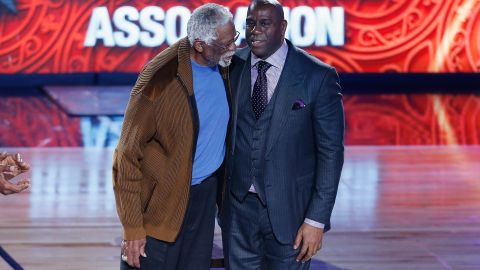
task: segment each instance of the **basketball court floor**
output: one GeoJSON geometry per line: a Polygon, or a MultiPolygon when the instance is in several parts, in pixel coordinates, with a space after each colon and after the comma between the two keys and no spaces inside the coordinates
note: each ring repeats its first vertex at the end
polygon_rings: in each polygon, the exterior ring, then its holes
{"type": "MultiPolygon", "coordinates": [[[[395,146],[381,147],[347,146],[345,163],[332,221],[333,229],[325,235],[322,250],[313,258],[311,270],[337,269],[446,269],[471,270],[480,269],[480,146],[395,146]]],[[[20,152],[32,168],[28,176],[32,181],[32,187],[24,193],[0,197],[0,245],[23,269],[40,270],[53,270],[118,269],[119,264],[121,227],[117,218],[111,179],[112,149],[76,148],[6,148],[7,152],[20,152]]],[[[217,226],[214,241],[213,258],[223,258],[220,230],[217,226]]],[[[0,259],[0,269],[12,269],[4,260],[0,259]]]]}

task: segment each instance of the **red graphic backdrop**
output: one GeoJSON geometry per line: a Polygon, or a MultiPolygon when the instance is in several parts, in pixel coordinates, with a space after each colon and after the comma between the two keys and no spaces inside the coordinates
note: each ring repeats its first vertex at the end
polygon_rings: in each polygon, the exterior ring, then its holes
{"type": "Polygon", "coordinates": [[[383,95],[351,95],[344,98],[346,121],[346,143],[350,145],[443,145],[468,144],[480,144],[480,95],[468,95],[446,94],[442,95],[426,94],[385,94],[383,95]]]}
{"type": "Polygon", "coordinates": [[[1,97],[0,102],[0,146],[7,147],[54,147],[77,146],[82,146],[82,141],[80,129],[80,119],[77,117],[71,117],[64,112],[47,97],[1,97]]]}
{"type": "MultiPolygon", "coordinates": [[[[302,1],[284,0],[283,5],[293,8],[300,5],[317,6],[342,6],[345,10],[345,45],[341,47],[310,47],[306,49],[314,55],[337,68],[340,72],[479,72],[480,66],[480,0],[382,0],[378,1],[344,0],[312,0],[302,1]]],[[[150,48],[139,46],[127,48],[108,48],[101,45],[85,48],[83,44],[93,8],[100,6],[106,6],[111,14],[119,6],[130,5],[134,6],[139,10],[147,6],[160,6],[165,10],[173,6],[186,6],[191,10],[200,5],[209,1],[200,0],[188,1],[132,1],[108,0],[91,1],[26,0],[16,0],[17,14],[10,13],[5,10],[0,10],[0,73],[61,73],[84,72],[138,72],[149,59],[166,47],[150,48]]],[[[248,5],[249,1],[241,0],[225,1],[234,14],[238,7],[248,5]]]]}
{"type": "MultiPolygon", "coordinates": [[[[393,94],[389,95],[356,95],[344,97],[346,120],[346,137],[345,141],[347,145],[437,145],[460,144],[476,145],[480,144],[480,95],[443,95],[421,94],[410,95],[404,94],[393,94]]],[[[11,97],[0,99],[0,146],[32,147],[41,146],[83,146],[79,117],[69,116],[47,98],[43,97],[11,97]]]]}

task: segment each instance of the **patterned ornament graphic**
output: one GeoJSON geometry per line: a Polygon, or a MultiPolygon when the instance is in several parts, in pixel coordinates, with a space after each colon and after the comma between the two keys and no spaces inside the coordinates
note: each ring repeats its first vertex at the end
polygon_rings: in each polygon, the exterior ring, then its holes
{"type": "MultiPolygon", "coordinates": [[[[358,95],[346,96],[344,100],[346,120],[346,136],[345,141],[347,145],[446,145],[451,144],[480,145],[480,96],[472,94],[459,95],[405,94],[390,94],[388,95],[358,95]],[[451,131],[442,127],[446,123],[438,119],[444,119],[451,125],[451,131]],[[443,109],[441,118],[435,101],[435,98],[443,109]],[[451,137],[456,138],[453,142],[451,137]]],[[[58,107],[45,97],[0,98],[0,146],[27,147],[46,146],[50,147],[67,146],[113,146],[117,144],[122,118],[106,119],[105,116],[94,117],[90,119],[70,116],[61,111],[58,107]],[[110,128],[109,134],[94,134],[95,127],[92,123],[102,126],[108,125],[114,129],[110,128]],[[92,134],[82,134],[81,130],[82,122],[90,122],[92,134]],[[98,141],[98,137],[102,137],[104,141],[98,141]]]]}
{"type": "Polygon", "coordinates": [[[346,143],[353,145],[441,145],[464,144],[472,145],[480,144],[480,97],[474,94],[456,95],[408,94],[386,94],[384,95],[361,95],[347,96],[344,100],[346,116],[346,143]],[[449,125],[452,129],[446,129],[444,125],[449,125]]]}
{"type": "MultiPolygon", "coordinates": [[[[355,0],[315,0],[304,1],[284,0],[283,5],[292,8],[299,6],[342,6],[345,11],[345,46],[306,47],[305,49],[322,60],[334,66],[341,72],[480,72],[480,0],[417,0],[407,1],[385,0],[377,1],[355,0]]],[[[159,6],[159,2],[146,0],[132,1],[109,0],[92,1],[22,0],[14,1],[0,0],[0,73],[63,73],[86,72],[138,72],[147,61],[167,46],[164,42],[162,46],[152,48],[139,46],[125,48],[104,46],[101,42],[94,47],[84,47],[85,37],[93,9],[100,6],[106,7],[110,14],[120,7],[130,4],[140,11],[147,6],[159,6]]],[[[194,1],[162,1],[161,6],[165,11],[174,6],[183,6],[191,10],[200,5],[210,1],[196,0],[194,1]]],[[[248,6],[249,0],[235,0],[227,3],[234,14],[238,8],[248,6]]]]}

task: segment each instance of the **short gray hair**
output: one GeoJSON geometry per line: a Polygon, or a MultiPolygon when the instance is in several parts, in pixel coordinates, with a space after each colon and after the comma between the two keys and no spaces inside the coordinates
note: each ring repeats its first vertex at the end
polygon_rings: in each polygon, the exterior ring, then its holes
{"type": "Polygon", "coordinates": [[[201,40],[209,44],[214,40],[218,38],[216,30],[218,26],[222,26],[228,23],[233,22],[233,16],[231,12],[224,6],[212,3],[208,3],[201,6],[197,8],[193,11],[189,20],[187,24],[187,34],[189,41],[192,46],[197,39],[201,40]]]}

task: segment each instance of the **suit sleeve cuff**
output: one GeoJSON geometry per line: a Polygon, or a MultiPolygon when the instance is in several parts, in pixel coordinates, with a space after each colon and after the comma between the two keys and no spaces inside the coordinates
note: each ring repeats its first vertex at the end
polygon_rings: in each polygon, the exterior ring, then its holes
{"type": "Polygon", "coordinates": [[[317,228],[324,229],[325,225],[325,224],[317,222],[313,220],[306,218],[305,217],[304,223],[305,223],[317,228]]]}

